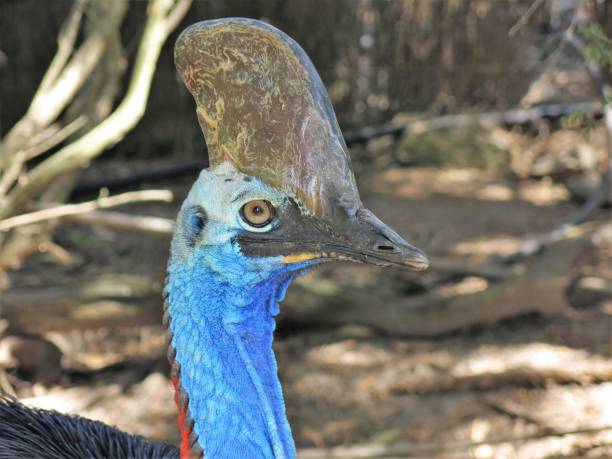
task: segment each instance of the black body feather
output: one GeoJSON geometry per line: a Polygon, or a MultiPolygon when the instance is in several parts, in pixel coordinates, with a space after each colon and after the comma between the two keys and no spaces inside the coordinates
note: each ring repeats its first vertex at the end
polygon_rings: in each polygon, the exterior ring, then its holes
{"type": "Polygon", "coordinates": [[[77,416],[69,416],[53,411],[28,408],[11,397],[0,397],[0,459],[179,459],[179,451],[176,447],[157,442],[150,442],[138,436],[131,435],[97,421],[90,420],[77,416]]]}

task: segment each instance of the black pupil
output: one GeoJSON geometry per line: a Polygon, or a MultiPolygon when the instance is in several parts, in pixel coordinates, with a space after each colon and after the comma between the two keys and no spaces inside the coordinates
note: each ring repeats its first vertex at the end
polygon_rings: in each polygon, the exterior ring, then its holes
{"type": "Polygon", "coordinates": [[[259,215],[263,213],[264,211],[264,210],[261,206],[257,205],[252,210],[255,215],[259,215]]]}

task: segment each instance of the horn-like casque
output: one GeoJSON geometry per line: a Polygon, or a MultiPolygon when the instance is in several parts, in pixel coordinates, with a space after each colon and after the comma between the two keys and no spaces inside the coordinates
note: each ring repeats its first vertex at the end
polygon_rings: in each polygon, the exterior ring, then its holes
{"type": "Polygon", "coordinates": [[[205,138],[211,167],[229,159],[242,173],[255,176],[296,198],[306,208],[323,218],[332,219],[339,210],[353,216],[361,205],[347,149],[324,85],[309,58],[297,43],[278,29],[258,21],[234,18],[196,23],[185,30],[177,41],[175,49],[175,62],[181,76],[196,102],[198,119],[205,138]]]}

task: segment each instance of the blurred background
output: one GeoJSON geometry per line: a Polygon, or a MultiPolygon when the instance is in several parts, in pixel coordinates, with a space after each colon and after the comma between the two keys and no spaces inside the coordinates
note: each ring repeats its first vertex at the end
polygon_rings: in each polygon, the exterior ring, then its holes
{"type": "Polygon", "coordinates": [[[610,221],[610,155],[612,151],[612,3],[607,0],[150,0],[2,0],[0,4],[0,392],[19,396],[29,404],[99,419],[127,431],[177,444],[176,414],[167,361],[161,299],[172,221],[197,172],[206,165],[205,145],[196,120],[193,102],[173,66],[172,47],[180,30],[199,20],[230,16],[261,18],[289,34],[307,51],[326,84],[350,150],[365,205],[432,257],[431,267],[425,274],[344,264],[323,267],[295,283],[282,306],[275,344],[288,412],[301,457],[368,457],[511,458],[612,457],[612,225],[610,221]]]}

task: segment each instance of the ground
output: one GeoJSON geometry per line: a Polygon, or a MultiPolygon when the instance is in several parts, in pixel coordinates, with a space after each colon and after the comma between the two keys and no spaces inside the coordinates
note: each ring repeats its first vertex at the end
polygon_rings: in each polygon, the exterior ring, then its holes
{"type": "MultiPolygon", "coordinates": [[[[474,326],[433,337],[396,336],[363,324],[306,326],[282,321],[275,344],[288,413],[302,457],[370,457],[503,458],[612,457],[612,327],[610,302],[561,303],[554,313],[524,314],[492,324],[474,326]],[[355,446],[348,450],[324,450],[338,445],[355,446]]],[[[576,209],[564,187],[545,180],[517,180],[474,170],[412,169],[393,167],[359,176],[366,206],[433,257],[432,270],[422,275],[343,264],[321,268],[301,282],[309,283],[324,278],[377,291],[395,290],[407,294],[436,285],[439,290],[487,285],[484,278],[468,276],[443,280],[449,274],[436,268],[436,259],[472,263],[515,251],[524,240],[555,227],[576,209]]],[[[165,331],[159,326],[48,333],[47,337],[65,352],[61,380],[48,388],[9,376],[18,395],[36,404],[103,420],[131,432],[177,444],[176,414],[165,356],[165,331]]],[[[47,254],[38,254],[28,259],[22,269],[9,275],[13,287],[35,287],[107,273],[138,273],[162,280],[169,239],[65,222],[58,228],[56,241],[78,258],[74,266],[61,266],[47,254]]],[[[578,275],[610,276],[606,248],[587,246],[567,269],[567,288],[578,275]]],[[[178,195],[173,206],[153,205],[134,206],[131,211],[171,217],[188,187],[187,179],[168,182],[178,195]]],[[[594,217],[601,222],[609,216],[603,211],[594,217]]]]}

